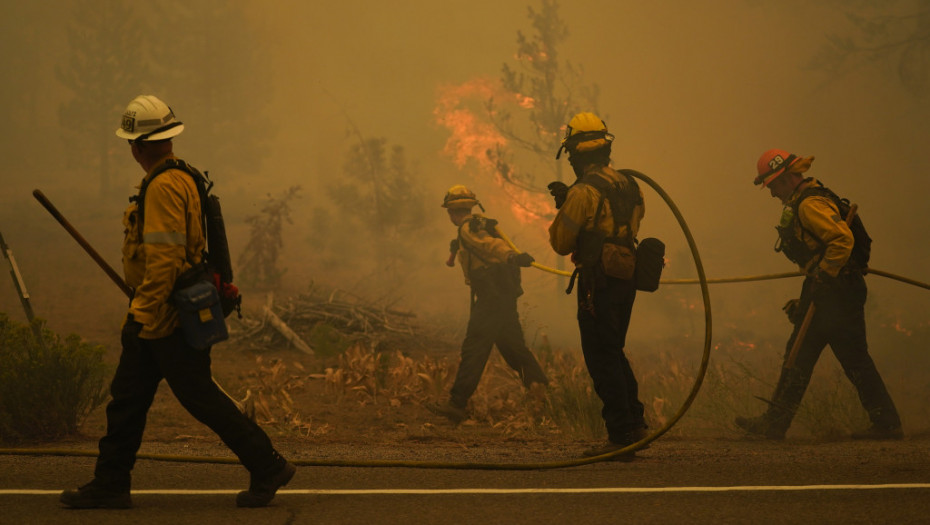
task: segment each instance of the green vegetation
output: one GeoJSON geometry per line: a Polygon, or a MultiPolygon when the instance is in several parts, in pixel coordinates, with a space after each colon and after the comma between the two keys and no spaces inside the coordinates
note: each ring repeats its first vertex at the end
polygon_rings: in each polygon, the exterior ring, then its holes
{"type": "Polygon", "coordinates": [[[42,322],[37,320],[44,338],[41,342],[36,340],[31,326],[15,323],[5,313],[0,313],[0,414],[0,441],[13,443],[29,440],[53,439],[75,432],[84,417],[104,402],[106,397],[105,382],[109,372],[103,360],[104,350],[102,346],[85,343],[75,334],[63,339],[45,328],[42,322]]]}
{"type": "Polygon", "coordinates": [[[311,241],[317,255],[328,264],[368,273],[369,268],[356,266],[362,261],[373,268],[368,276],[378,283],[393,283],[399,287],[415,274],[414,268],[423,263],[417,249],[430,234],[434,218],[427,210],[428,200],[424,189],[427,179],[418,169],[416,162],[410,159],[404,146],[390,143],[386,137],[367,137],[350,122],[350,133],[355,139],[344,153],[341,175],[324,186],[326,200],[313,209],[311,241]]]}

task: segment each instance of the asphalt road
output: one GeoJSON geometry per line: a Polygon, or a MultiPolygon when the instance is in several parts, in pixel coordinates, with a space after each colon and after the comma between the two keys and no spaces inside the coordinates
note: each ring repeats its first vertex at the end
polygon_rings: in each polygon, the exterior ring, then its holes
{"type": "MultiPolygon", "coordinates": [[[[57,492],[87,481],[93,469],[93,457],[0,456],[0,524],[40,523],[151,524],[345,523],[374,524],[461,523],[465,524],[526,523],[636,523],[651,524],[688,523],[930,523],[930,438],[913,438],[898,442],[884,443],[834,442],[658,441],[631,463],[605,463],[561,469],[520,471],[334,467],[303,467],[268,509],[236,509],[234,494],[248,483],[247,473],[238,465],[179,463],[142,460],[136,465],[132,510],[71,510],[59,506],[57,492]]],[[[553,451],[551,457],[527,457],[502,445],[501,449],[468,450],[468,458],[477,461],[524,462],[563,459],[564,451],[553,451]]],[[[291,450],[289,456],[297,460],[336,457],[346,451],[321,447],[303,451],[291,450]]],[[[414,460],[447,460],[456,452],[428,447],[412,447],[414,460]]],[[[356,448],[359,458],[404,457],[406,451],[356,448]]]]}

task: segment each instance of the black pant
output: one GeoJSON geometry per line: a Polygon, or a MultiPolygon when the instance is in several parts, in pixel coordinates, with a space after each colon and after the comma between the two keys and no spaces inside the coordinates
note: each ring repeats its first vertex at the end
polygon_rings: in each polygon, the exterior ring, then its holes
{"type": "Polygon", "coordinates": [[[528,387],[533,383],[547,384],[548,380],[536,359],[526,346],[517,310],[517,298],[512,296],[490,295],[477,296],[471,308],[470,318],[461,350],[461,359],[453,386],[451,390],[450,400],[453,405],[464,408],[479,383],[494,343],[507,364],[519,373],[524,385],[528,387]]]}
{"type": "MultiPolygon", "coordinates": [[[[806,279],[802,289],[801,316],[812,299],[816,307],[806,335],[800,346],[793,369],[784,369],[773,397],[774,406],[769,407],[767,417],[782,430],[787,430],[808,386],[815,366],[824,348],[829,345],[850,381],[856,389],[861,403],[867,412],[872,424],[880,428],[899,428],[901,423],[898,413],[883,381],[868,351],[864,311],[867,289],[862,274],[857,272],[843,272],[836,282],[816,288],[811,278],[806,279]]],[[[801,324],[798,320],[786,346],[786,358],[798,335],[801,324]]]]}
{"type": "Polygon", "coordinates": [[[634,282],[599,275],[594,284],[584,279],[579,282],[578,295],[578,319],[583,353],[588,371],[593,381],[595,391],[603,402],[602,414],[610,441],[618,443],[625,442],[627,432],[645,427],[644,407],[638,398],[638,384],[629,362],[624,353],[625,341],[636,293],[634,282]]]}
{"type": "Polygon", "coordinates": [[[107,434],[99,441],[99,452],[95,472],[95,481],[118,490],[130,489],[131,473],[140,446],[148,412],[160,382],[164,378],[179,401],[190,414],[213,430],[236,455],[253,476],[261,477],[271,475],[284,466],[284,460],[274,449],[266,433],[254,422],[242,413],[228,396],[223,393],[212,379],[210,349],[197,350],[186,344],[179,329],[170,336],[153,340],[133,339],[124,342],[119,364],[111,385],[112,399],[107,406],[107,434]]]}

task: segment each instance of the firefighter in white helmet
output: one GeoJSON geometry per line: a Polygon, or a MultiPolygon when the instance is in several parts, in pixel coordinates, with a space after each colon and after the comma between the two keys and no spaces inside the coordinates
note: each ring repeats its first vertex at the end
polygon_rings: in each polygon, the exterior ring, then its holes
{"type": "Polygon", "coordinates": [[[446,208],[451,221],[458,228],[458,236],[452,243],[448,265],[453,267],[456,254],[464,273],[465,281],[471,290],[471,309],[465,338],[462,344],[460,364],[447,402],[426,404],[427,408],[457,424],[467,418],[467,402],[477,388],[493,346],[496,345],[506,363],[518,373],[527,389],[534,393],[548,384],[548,380],[535,357],[526,346],[517,309],[517,299],[522,293],[520,267],[529,267],[535,261],[529,254],[516,252],[500,237],[495,228],[497,221],[471,211],[476,206],[482,207],[474,194],[463,185],[455,185],[446,193],[442,206],[446,208]]]}
{"type": "Polygon", "coordinates": [[[794,326],[786,346],[785,361],[770,404],[762,415],[754,418],[736,417],[736,424],[748,433],[778,440],[784,438],[809,383],[814,368],[825,346],[829,345],[855,388],[871,422],[871,427],[852,434],[853,439],[900,439],[903,435],[899,415],[887,389],[868,352],[864,311],[867,289],[863,275],[867,268],[871,242],[858,215],[849,220],[850,205],[814,178],[803,176],[811,167],[814,157],[801,157],[776,148],[763,153],[758,160],[754,183],[768,189],[784,206],[780,223],[776,228],[779,234],[776,250],[781,252],[807,274],[799,298],[788,302],[784,308],[794,326]],[[814,307],[805,333],[802,329],[807,312],[814,307]]]}
{"type": "Polygon", "coordinates": [[[129,103],[115,135],[128,141],[133,157],[145,173],[139,189],[145,188],[143,199],[136,198],[124,214],[123,268],[126,282],[134,291],[121,333],[122,353],[111,387],[112,398],[107,407],[107,434],[101,439],[93,480],[80,488],[64,491],[59,498],[62,503],[75,508],[130,508],[131,473],[142,437],[148,412],[160,381],[165,379],[180,402],[193,416],[220,436],[251,474],[250,488],[237,495],[237,505],[247,507],[264,506],[272,499],[278,488],[289,481],[296,469],[274,449],[268,436],[256,423],[244,415],[212,379],[209,348],[197,349],[188,344],[179,327],[177,309],[170,299],[178,275],[201,262],[205,244],[205,234],[202,227],[200,195],[193,177],[178,166],[183,162],[174,155],[172,141],[184,128],[171,109],[157,97],[143,94],[129,103]]]}
{"type": "MultiPolygon", "coordinates": [[[[636,237],[644,214],[643,194],[634,179],[609,167],[613,136],[602,119],[589,111],[574,116],[568,124],[556,158],[565,150],[578,180],[570,187],[560,182],[549,184],[558,212],[549,229],[551,247],[560,255],[571,255],[576,267],[568,292],[577,283],[578,320],[584,357],[595,390],[603,403],[602,414],[608,434],[608,443],[583,451],[585,456],[597,456],[624,448],[642,439],[647,434],[643,403],[639,400],[637,379],[624,352],[625,341],[636,293],[633,279],[636,237]]],[[[620,456],[617,460],[629,460],[631,456],[620,456]]]]}

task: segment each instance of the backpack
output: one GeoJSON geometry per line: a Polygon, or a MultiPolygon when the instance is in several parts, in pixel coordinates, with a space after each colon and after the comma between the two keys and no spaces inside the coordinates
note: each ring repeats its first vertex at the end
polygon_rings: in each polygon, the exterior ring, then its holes
{"type": "Polygon", "coordinates": [[[635,251],[635,242],[629,224],[636,205],[640,204],[641,198],[638,185],[629,174],[620,172],[630,182],[625,188],[594,173],[588,173],[574,184],[586,184],[595,188],[601,195],[593,219],[596,228],[579,232],[577,249],[575,253],[575,259],[580,265],[572,275],[565,293],[570,293],[574,286],[575,278],[581,275],[582,279],[592,283],[600,280],[598,276],[603,275],[621,279],[630,279],[634,276],[636,260],[635,251]],[[613,221],[613,231],[608,234],[597,229],[605,199],[609,202],[613,221]],[[625,238],[618,235],[620,225],[628,225],[625,238]]]}
{"type": "Polygon", "coordinates": [[[196,265],[179,276],[175,284],[175,290],[192,285],[195,281],[205,279],[213,283],[219,293],[223,314],[226,318],[234,309],[242,319],[241,308],[242,297],[237,287],[232,284],[233,274],[224,222],[218,196],[210,193],[214,183],[208,178],[208,172],[201,172],[183,160],[171,158],[167,160],[155,168],[151,176],[142,184],[138,195],[130,197],[130,202],[137,202],[140,232],[143,228],[145,195],[147,188],[156,177],[167,170],[176,169],[187,173],[194,181],[200,197],[202,229],[206,237],[205,250],[202,254],[202,265],[196,265]]]}
{"type": "MultiPolygon", "coordinates": [[[[462,238],[461,231],[466,226],[464,223],[459,229],[459,235],[456,241],[456,247],[465,250],[486,265],[478,270],[469,269],[469,279],[473,293],[477,296],[486,297],[496,296],[509,297],[520,297],[523,293],[521,278],[521,271],[518,266],[504,263],[492,263],[482,256],[468,245],[462,238]]],[[[496,228],[499,221],[481,216],[473,216],[467,221],[467,226],[471,232],[485,231],[492,237],[501,238],[496,228]]]]}
{"type": "MultiPolygon", "coordinates": [[[[818,248],[812,250],[801,240],[794,235],[793,224],[796,219],[800,225],[798,217],[798,210],[802,201],[811,196],[821,196],[829,198],[838,208],[841,219],[846,220],[850,210],[850,200],[840,197],[832,191],[822,185],[805,188],[796,200],[790,204],[793,220],[783,225],[776,227],[779,233],[779,240],[775,247],[775,251],[784,253],[787,258],[800,266],[805,266],[812,258],[823,255],[827,246],[814,234],[801,225],[801,229],[818,242],[818,248]]],[[[853,219],[850,226],[854,239],[854,245],[846,266],[851,266],[857,269],[863,270],[868,268],[872,240],[868,234],[858,213],[853,219]]]]}

